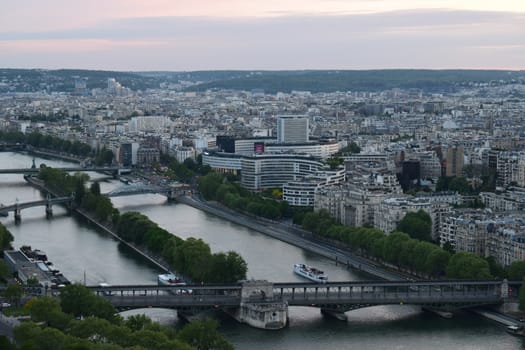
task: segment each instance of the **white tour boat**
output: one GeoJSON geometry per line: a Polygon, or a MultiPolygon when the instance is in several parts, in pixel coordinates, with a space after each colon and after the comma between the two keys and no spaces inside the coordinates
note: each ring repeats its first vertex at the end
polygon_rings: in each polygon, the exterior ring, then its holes
{"type": "Polygon", "coordinates": [[[298,264],[294,264],[294,272],[299,275],[312,281],[319,283],[325,283],[329,280],[328,279],[324,272],[320,270],[305,264],[297,263],[298,264]]]}

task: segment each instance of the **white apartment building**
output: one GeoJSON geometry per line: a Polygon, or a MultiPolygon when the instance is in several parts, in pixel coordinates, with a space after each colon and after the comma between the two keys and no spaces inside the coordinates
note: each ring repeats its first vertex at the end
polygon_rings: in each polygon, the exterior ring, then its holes
{"type": "Polygon", "coordinates": [[[520,188],[512,188],[502,193],[483,192],[479,194],[482,202],[486,207],[491,209],[496,212],[521,211],[525,209],[525,190],[520,188]]]}
{"type": "Polygon", "coordinates": [[[308,176],[297,180],[288,182],[283,185],[283,199],[293,206],[305,206],[312,207],[314,206],[315,194],[318,189],[328,186],[338,185],[343,183],[345,179],[345,169],[340,169],[335,171],[321,171],[312,176],[308,176]]]}
{"type": "Polygon", "coordinates": [[[175,157],[179,163],[183,163],[187,158],[195,159],[195,149],[191,147],[177,147],[175,151],[175,157]]]}
{"type": "Polygon", "coordinates": [[[309,120],[307,116],[301,115],[278,115],[277,118],[277,143],[305,143],[309,141],[309,120]]]}
{"type": "Polygon", "coordinates": [[[241,185],[246,188],[252,191],[259,191],[268,188],[282,188],[285,183],[295,181],[307,176],[314,175],[324,168],[324,164],[320,162],[315,158],[293,154],[263,154],[241,158],[241,185]]]}
{"type": "Polygon", "coordinates": [[[314,209],[319,210],[323,209],[327,210],[334,219],[346,226],[361,226],[374,223],[374,215],[375,211],[381,202],[390,196],[402,194],[402,190],[394,175],[379,175],[377,174],[350,179],[349,182],[343,185],[333,186],[318,189],[315,194],[314,201],[314,209]]]}
{"type": "Polygon", "coordinates": [[[395,197],[386,199],[380,204],[374,215],[374,227],[382,230],[387,234],[394,231],[399,223],[408,213],[422,210],[426,212],[430,215],[432,222],[431,237],[435,240],[439,239],[441,223],[448,215],[451,210],[451,205],[443,201],[431,200],[427,197],[395,197]]]}
{"type": "Polygon", "coordinates": [[[451,244],[455,251],[460,252],[469,252],[484,257],[492,256],[500,264],[504,266],[509,266],[512,262],[517,261],[525,260],[525,217],[521,216],[516,216],[498,217],[487,211],[475,210],[459,210],[449,214],[441,224],[440,237],[440,243],[442,246],[447,242],[451,244]]]}

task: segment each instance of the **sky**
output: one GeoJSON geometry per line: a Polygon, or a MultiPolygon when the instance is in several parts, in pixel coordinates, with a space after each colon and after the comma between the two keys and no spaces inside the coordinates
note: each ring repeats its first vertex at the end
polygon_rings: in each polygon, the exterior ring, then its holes
{"type": "Polygon", "coordinates": [[[426,68],[433,69],[525,69],[525,0],[152,0],[0,0],[0,68],[42,68],[46,69],[69,68],[129,71],[177,71],[235,69],[249,70],[426,68]]]}

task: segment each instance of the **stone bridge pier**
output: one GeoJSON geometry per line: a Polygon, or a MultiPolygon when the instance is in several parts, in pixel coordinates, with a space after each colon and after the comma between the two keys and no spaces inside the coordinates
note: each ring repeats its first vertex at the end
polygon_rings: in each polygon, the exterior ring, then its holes
{"type": "Polygon", "coordinates": [[[247,280],[242,283],[240,308],[224,310],[231,315],[238,321],[249,325],[256,328],[267,329],[280,329],[285,327],[288,322],[288,304],[280,299],[275,297],[273,291],[273,283],[263,280],[247,280]]]}
{"type": "Polygon", "coordinates": [[[17,204],[14,210],[14,215],[15,223],[20,223],[21,221],[21,209],[17,204]]]}
{"type": "Polygon", "coordinates": [[[46,199],[45,211],[46,215],[47,218],[51,218],[53,214],[52,202],[51,201],[49,195],[46,199]]]}

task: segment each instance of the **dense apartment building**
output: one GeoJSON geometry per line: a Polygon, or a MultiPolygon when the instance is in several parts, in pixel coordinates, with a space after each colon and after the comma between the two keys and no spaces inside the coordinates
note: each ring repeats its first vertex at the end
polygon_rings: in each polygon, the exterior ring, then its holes
{"type": "Polygon", "coordinates": [[[362,226],[367,224],[372,225],[374,222],[374,214],[381,202],[388,197],[401,194],[402,190],[394,175],[385,174],[381,175],[376,174],[359,178],[351,178],[347,183],[335,186],[331,186],[320,188],[315,192],[314,207],[315,211],[323,209],[327,210],[333,218],[342,224],[348,226],[362,226]]]}
{"type": "Polygon", "coordinates": [[[469,252],[484,257],[492,256],[500,264],[507,267],[515,261],[520,261],[525,259],[525,217],[522,215],[517,215],[497,216],[489,211],[483,210],[464,210],[456,210],[448,215],[441,224],[440,235],[440,244],[443,245],[447,243],[451,244],[455,251],[460,252],[469,252]]]}

